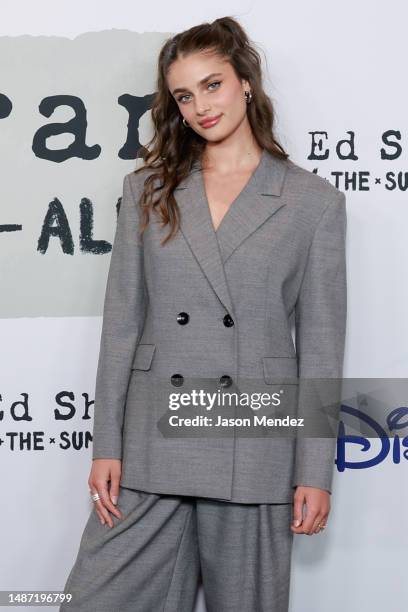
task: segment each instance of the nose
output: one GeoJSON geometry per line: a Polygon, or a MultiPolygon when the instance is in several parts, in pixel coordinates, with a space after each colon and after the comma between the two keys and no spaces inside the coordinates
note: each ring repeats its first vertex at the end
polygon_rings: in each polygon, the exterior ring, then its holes
{"type": "Polygon", "coordinates": [[[204,114],[210,110],[210,106],[207,100],[201,96],[197,96],[195,100],[196,100],[195,105],[195,109],[197,114],[200,115],[204,114]]]}

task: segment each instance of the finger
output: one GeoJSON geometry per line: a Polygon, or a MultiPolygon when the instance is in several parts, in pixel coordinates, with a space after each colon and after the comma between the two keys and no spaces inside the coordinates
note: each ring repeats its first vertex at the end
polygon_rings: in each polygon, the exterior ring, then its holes
{"type": "Polygon", "coordinates": [[[309,504],[308,506],[307,504],[307,510],[306,515],[303,521],[303,528],[305,534],[310,535],[313,533],[313,527],[317,517],[319,513],[319,509],[309,504]]]}
{"type": "Polygon", "coordinates": [[[298,529],[301,525],[303,520],[303,511],[304,499],[305,499],[304,495],[299,495],[295,494],[294,496],[293,509],[293,513],[292,526],[298,529]]]}
{"type": "Polygon", "coordinates": [[[291,525],[290,528],[293,533],[298,534],[304,534],[304,530],[302,525],[298,527],[293,527],[295,526],[291,525]]]}
{"type": "Polygon", "coordinates": [[[97,514],[102,525],[105,524],[105,520],[102,515],[98,508],[97,507],[95,503],[95,511],[97,514]]]}
{"type": "Polygon", "coordinates": [[[323,515],[320,513],[319,513],[316,518],[313,524],[312,529],[312,533],[316,534],[320,533],[321,529],[319,525],[321,524],[325,524],[323,522],[323,515]]]}
{"type": "Polygon", "coordinates": [[[102,517],[105,523],[106,523],[111,527],[113,527],[113,523],[112,519],[107,510],[103,505],[101,501],[102,500],[99,500],[95,502],[95,507],[102,517]]]}
{"type": "MultiPolygon", "coordinates": [[[[100,501],[101,500],[92,500],[94,507],[94,509],[98,516],[102,524],[105,524],[106,520],[106,516],[104,516],[104,510],[103,506],[100,501]]],[[[95,485],[89,483],[90,487],[89,492],[91,496],[97,494],[99,495],[95,485]]]]}
{"type": "Polygon", "coordinates": [[[118,518],[122,518],[121,512],[113,504],[110,498],[108,489],[108,485],[106,481],[101,482],[97,483],[97,489],[100,496],[100,500],[105,508],[106,509],[113,514],[118,518]]]}
{"type": "Polygon", "coordinates": [[[106,523],[111,527],[113,527],[113,522],[111,517],[107,509],[104,504],[103,498],[104,492],[103,486],[95,482],[93,483],[92,488],[93,493],[97,493],[99,495],[99,499],[94,501],[95,507],[97,511],[101,517],[104,521],[106,523]]]}
{"type": "Polygon", "coordinates": [[[325,530],[323,529],[325,528],[318,527],[319,524],[325,527],[327,526],[327,514],[323,514],[320,519],[321,520],[317,521],[317,526],[318,530],[314,533],[319,533],[325,530]]]}
{"type": "Polygon", "coordinates": [[[111,473],[111,478],[109,492],[110,498],[113,504],[116,506],[118,501],[120,488],[119,489],[120,481],[120,473],[119,471],[117,472],[111,473]]]}

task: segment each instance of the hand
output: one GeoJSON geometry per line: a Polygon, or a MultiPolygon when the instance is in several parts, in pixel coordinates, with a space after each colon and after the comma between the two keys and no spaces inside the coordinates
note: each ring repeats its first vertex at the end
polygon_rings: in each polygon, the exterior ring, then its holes
{"type": "Polygon", "coordinates": [[[106,522],[112,529],[113,523],[109,511],[119,518],[123,518],[120,512],[115,506],[117,502],[119,494],[119,486],[121,474],[121,459],[93,459],[91,472],[88,481],[88,483],[91,494],[98,493],[101,498],[94,503],[96,511],[103,525],[106,522]],[[107,487],[110,480],[110,488],[107,487]]]}
{"type": "Polygon", "coordinates": [[[330,509],[330,493],[326,490],[314,487],[304,486],[297,486],[294,496],[293,511],[293,517],[291,529],[294,533],[311,535],[319,533],[321,530],[318,526],[319,524],[326,525],[328,516],[330,509]],[[306,503],[306,515],[303,519],[303,504],[306,503]],[[296,526],[296,521],[299,521],[298,526],[296,526]]]}

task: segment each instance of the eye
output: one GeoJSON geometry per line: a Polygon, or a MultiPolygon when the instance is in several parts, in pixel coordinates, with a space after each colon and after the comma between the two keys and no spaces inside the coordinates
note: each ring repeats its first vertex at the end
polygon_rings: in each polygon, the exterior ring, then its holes
{"type": "MultiPolygon", "coordinates": [[[[221,83],[221,81],[216,81],[211,83],[207,86],[212,89],[209,90],[213,91],[216,89],[218,89],[218,87],[221,83]],[[211,87],[214,85],[217,87],[213,88],[211,87]]],[[[188,97],[190,95],[188,94],[184,94],[177,97],[177,101],[183,103],[185,102],[184,98],[188,97]]]]}
{"type": "Polygon", "coordinates": [[[188,97],[188,94],[184,94],[180,96],[176,99],[180,102],[183,102],[183,97],[184,99],[187,95],[188,97]]]}

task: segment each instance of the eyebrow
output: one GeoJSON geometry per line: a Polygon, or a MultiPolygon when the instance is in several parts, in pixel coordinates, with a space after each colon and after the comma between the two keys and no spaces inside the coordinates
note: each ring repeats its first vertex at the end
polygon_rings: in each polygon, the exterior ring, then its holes
{"type": "MultiPolygon", "coordinates": [[[[219,72],[217,73],[212,73],[208,75],[202,79],[198,82],[199,85],[204,84],[209,80],[215,76],[220,76],[223,74],[219,72]]],[[[173,90],[172,94],[174,95],[180,92],[186,91],[188,89],[184,87],[180,87],[173,90]]]]}

